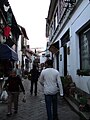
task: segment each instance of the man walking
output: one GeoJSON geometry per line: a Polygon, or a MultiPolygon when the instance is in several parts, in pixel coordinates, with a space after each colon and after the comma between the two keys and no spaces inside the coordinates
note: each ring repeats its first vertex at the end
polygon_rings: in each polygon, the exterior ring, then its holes
{"type": "Polygon", "coordinates": [[[31,87],[30,92],[32,96],[33,92],[33,87],[35,84],[35,89],[34,92],[36,97],[37,95],[37,83],[39,75],[39,71],[37,69],[35,64],[34,64],[32,69],[30,71],[30,75],[31,79],[30,77],[31,83],[31,87]]]}
{"type": "Polygon", "coordinates": [[[8,93],[8,111],[7,116],[10,116],[12,113],[12,104],[14,101],[14,113],[17,113],[18,111],[18,107],[19,93],[20,92],[19,89],[20,91],[19,86],[23,92],[23,94],[25,94],[25,90],[23,85],[22,82],[21,78],[18,76],[16,76],[16,72],[17,71],[14,70],[10,71],[10,76],[8,77],[8,81],[7,79],[4,85],[4,89],[6,89],[8,93]]]}
{"type": "Polygon", "coordinates": [[[47,112],[48,120],[58,120],[57,109],[57,98],[58,88],[60,91],[60,95],[63,96],[63,89],[59,73],[56,69],[53,68],[53,62],[52,60],[48,60],[45,62],[46,68],[47,69],[42,70],[41,74],[40,75],[39,81],[42,86],[43,86],[44,90],[45,99],[46,107],[47,112]],[[53,110],[53,114],[52,116],[52,112],[53,110]]]}

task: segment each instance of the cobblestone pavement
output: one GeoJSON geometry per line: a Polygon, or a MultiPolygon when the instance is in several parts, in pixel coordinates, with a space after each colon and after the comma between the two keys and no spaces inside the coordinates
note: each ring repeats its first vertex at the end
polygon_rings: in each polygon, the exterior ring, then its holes
{"type": "MultiPolygon", "coordinates": [[[[17,114],[12,114],[12,116],[8,117],[6,116],[7,110],[7,103],[0,103],[0,120],[47,120],[47,117],[45,105],[44,97],[42,93],[41,91],[40,93],[40,88],[38,85],[38,95],[36,96],[32,95],[34,96],[30,96],[30,81],[28,80],[23,80],[23,83],[25,87],[26,93],[26,103],[23,103],[22,101],[23,95],[21,92],[20,96],[19,105],[19,109],[17,114]]],[[[65,100],[60,100],[60,98],[58,95],[58,112],[59,120],[80,120],[80,117],[73,111],[65,100]]]]}

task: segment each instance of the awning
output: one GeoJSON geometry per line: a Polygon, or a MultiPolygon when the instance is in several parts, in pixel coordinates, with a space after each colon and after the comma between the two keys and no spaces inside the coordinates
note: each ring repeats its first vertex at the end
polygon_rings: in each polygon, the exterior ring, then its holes
{"type": "Polygon", "coordinates": [[[51,52],[54,54],[56,54],[59,50],[59,41],[56,42],[51,44],[49,50],[51,52]]]}
{"type": "Polygon", "coordinates": [[[0,59],[8,59],[16,61],[18,60],[18,56],[16,52],[6,44],[0,44],[0,59]]]}

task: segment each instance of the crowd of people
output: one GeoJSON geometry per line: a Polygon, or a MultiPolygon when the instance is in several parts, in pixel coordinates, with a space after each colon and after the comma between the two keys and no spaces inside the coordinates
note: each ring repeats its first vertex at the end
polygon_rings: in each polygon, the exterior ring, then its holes
{"type": "MultiPolygon", "coordinates": [[[[45,67],[40,73],[39,70],[38,71],[37,67],[34,63],[32,68],[29,73],[30,79],[29,79],[31,83],[30,91],[31,97],[34,93],[36,97],[37,95],[37,83],[38,83],[43,87],[45,99],[47,114],[48,120],[58,120],[57,107],[57,95],[58,91],[60,91],[60,95],[62,98],[64,94],[63,93],[63,88],[59,73],[59,71],[53,68],[53,61],[51,60],[47,60],[45,63],[45,67]],[[33,89],[34,88],[36,89],[33,89]]],[[[12,114],[12,102],[14,102],[14,113],[18,113],[18,106],[19,96],[20,90],[22,91],[25,96],[25,90],[24,86],[22,82],[21,72],[18,68],[18,67],[17,65],[15,70],[14,68],[11,72],[10,70],[9,76],[5,83],[3,87],[3,89],[7,91],[8,95],[8,109],[7,116],[13,115],[12,114]]]]}

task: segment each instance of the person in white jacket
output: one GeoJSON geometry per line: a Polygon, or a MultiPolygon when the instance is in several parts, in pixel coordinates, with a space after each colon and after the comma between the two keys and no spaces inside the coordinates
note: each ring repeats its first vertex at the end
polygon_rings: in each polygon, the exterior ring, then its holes
{"type": "Polygon", "coordinates": [[[43,86],[44,90],[45,99],[46,107],[47,112],[48,120],[58,120],[57,107],[57,94],[59,89],[60,91],[60,96],[63,96],[63,88],[59,73],[59,71],[53,68],[53,62],[52,60],[48,60],[45,62],[46,68],[47,69],[42,70],[42,71],[39,78],[39,83],[43,86]],[[52,112],[52,111],[53,111],[53,115],[52,112]],[[54,110],[50,110],[52,109],[54,110]]]}

